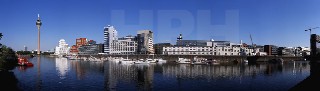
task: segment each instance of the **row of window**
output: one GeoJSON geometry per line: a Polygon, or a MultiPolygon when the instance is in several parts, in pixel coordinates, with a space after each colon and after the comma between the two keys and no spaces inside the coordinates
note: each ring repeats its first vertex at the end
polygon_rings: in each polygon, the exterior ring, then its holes
{"type": "MultiPolygon", "coordinates": [[[[166,48],[168,49],[164,49],[164,51],[208,51],[210,50],[208,49],[178,49],[166,48]]],[[[218,51],[224,51],[235,52],[240,52],[240,49],[218,49],[218,51]]],[[[246,53],[247,52],[250,51],[248,49],[244,49],[246,53]]],[[[210,49],[211,52],[213,50],[211,49],[210,49]]],[[[213,51],[217,51],[216,49],[213,51]]]]}
{"type": "MultiPolygon", "coordinates": [[[[163,54],[171,54],[176,55],[174,54],[180,55],[189,54],[193,55],[191,54],[205,55],[212,55],[213,53],[211,52],[163,52],[163,54]]],[[[219,52],[219,53],[214,52],[214,54],[215,55],[229,55],[228,53],[224,53],[224,54],[219,52]]],[[[230,55],[236,55],[240,55],[240,53],[230,53],[230,55]]]]}

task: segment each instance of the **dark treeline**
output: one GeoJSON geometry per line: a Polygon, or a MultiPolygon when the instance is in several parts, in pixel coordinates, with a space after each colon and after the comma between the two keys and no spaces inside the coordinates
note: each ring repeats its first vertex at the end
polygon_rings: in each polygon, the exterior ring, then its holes
{"type": "MultiPolygon", "coordinates": [[[[14,69],[14,68],[17,64],[18,58],[14,50],[11,48],[1,44],[0,42],[0,71],[3,70],[10,70],[14,69]]],[[[3,36],[1,32],[0,34],[0,41],[2,37],[3,36]]]]}

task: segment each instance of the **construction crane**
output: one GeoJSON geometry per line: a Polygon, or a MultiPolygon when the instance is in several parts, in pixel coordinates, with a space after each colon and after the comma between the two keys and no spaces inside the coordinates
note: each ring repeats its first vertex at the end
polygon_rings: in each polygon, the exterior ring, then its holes
{"type": "Polygon", "coordinates": [[[255,48],[254,43],[253,43],[251,34],[250,33],[250,38],[252,45],[253,52],[251,53],[255,53],[255,48]]]}

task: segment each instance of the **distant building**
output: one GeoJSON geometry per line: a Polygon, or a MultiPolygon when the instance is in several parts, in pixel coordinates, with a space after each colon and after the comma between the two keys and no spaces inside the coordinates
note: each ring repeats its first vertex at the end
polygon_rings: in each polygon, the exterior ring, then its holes
{"type": "Polygon", "coordinates": [[[102,51],[103,47],[102,49],[103,45],[101,44],[96,44],[96,41],[92,40],[90,40],[86,43],[88,44],[83,45],[78,48],[79,52],[78,54],[81,55],[92,55],[100,53],[102,53],[103,49],[102,51]]]}
{"type": "Polygon", "coordinates": [[[138,31],[137,37],[138,45],[137,53],[140,54],[154,54],[153,41],[153,32],[149,30],[140,30],[142,31],[138,31]]]}
{"type": "Polygon", "coordinates": [[[83,45],[86,45],[87,43],[87,38],[77,38],[76,41],[76,45],[71,46],[70,51],[71,54],[78,54],[79,52],[78,48],[83,45]]]}
{"type": "Polygon", "coordinates": [[[310,54],[311,51],[309,47],[300,47],[301,49],[299,53],[300,55],[301,53],[301,56],[311,55],[310,54]]]}
{"type": "Polygon", "coordinates": [[[207,42],[211,42],[208,40],[177,40],[176,46],[207,46],[207,42]]]}
{"type": "Polygon", "coordinates": [[[112,54],[110,53],[112,49],[111,47],[111,43],[112,44],[114,40],[118,40],[117,30],[112,26],[108,25],[107,27],[104,27],[104,53],[108,54],[112,54]]]}
{"type": "Polygon", "coordinates": [[[76,46],[80,47],[81,46],[87,44],[87,38],[79,38],[77,39],[76,40],[76,46]]]}
{"type": "Polygon", "coordinates": [[[278,50],[278,55],[285,56],[303,56],[310,55],[310,51],[309,48],[301,47],[279,47],[278,50]]]}
{"type": "Polygon", "coordinates": [[[158,44],[154,44],[155,54],[163,54],[163,48],[166,47],[174,46],[169,43],[156,43],[158,44]]]}
{"type": "MultiPolygon", "coordinates": [[[[244,46],[241,44],[230,43],[229,41],[223,41],[205,40],[182,40],[182,36],[180,33],[180,35],[177,39],[177,44],[174,46],[164,46],[162,50],[162,54],[165,55],[232,55],[236,56],[249,55],[255,55],[254,50],[260,50],[258,49],[254,49],[247,46],[244,46]]],[[[158,49],[157,47],[156,49],[158,49]]]]}
{"type": "Polygon", "coordinates": [[[68,45],[64,39],[60,39],[59,44],[60,45],[56,46],[54,55],[55,54],[56,55],[65,55],[69,54],[69,51],[70,47],[68,47],[68,45]]]}
{"type": "Polygon", "coordinates": [[[113,42],[111,43],[110,50],[111,48],[110,53],[111,54],[135,54],[137,51],[137,47],[138,45],[136,41],[135,42],[136,38],[133,36],[129,36],[131,35],[124,37],[120,38],[117,40],[113,40],[113,42]]]}
{"type": "Polygon", "coordinates": [[[233,56],[250,55],[254,55],[250,52],[253,52],[253,49],[245,47],[241,48],[240,46],[232,45],[228,46],[220,47],[216,46],[212,47],[213,46],[179,46],[163,47],[163,53],[161,54],[168,55],[224,55],[228,56],[233,55],[233,56]],[[245,52],[240,52],[243,50],[245,52]],[[242,53],[244,54],[241,54],[242,53]]]}
{"type": "Polygon", "coordinates": [[[27,48],[27,46],[24,46],[24,51],[28,51],[27,48]]]}
{"type": "Polygon", "coordinates": [[[72,45],[74,46],[71,46],[70,51],[71,54],[78,54],[79,50],[78,52],[78,47],[76,45],[72,45]]]}
{"type": "Polygon", "coordinates": [[[266,54],[269,55],[278,55],[278,47],[274,45],[264,45],[264,52],[268,53],[266,54]]]}

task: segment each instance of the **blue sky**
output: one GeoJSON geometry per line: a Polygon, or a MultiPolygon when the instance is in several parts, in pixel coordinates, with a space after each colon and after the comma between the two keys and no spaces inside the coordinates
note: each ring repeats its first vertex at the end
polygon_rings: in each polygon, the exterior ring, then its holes
{"type": "MultiPolygon", "coordinates": [[[[69,45],[74,45],[76,38],[84,37],[95,40],[99,43],[103,43],[103,30],[105,26],[112,25],[117,29],[119,36],[136,35],[138,30],[151,29],[154,33],[154,39],[155,43],[168,42],[175,43],[177,36],[182,32],[184,39],[194,39],[207,40],[211,39],[218,40],[228,40],[237,43],[241,40],[246,43],[251,44],[250,35],[251,33],[254,43],[259,45],[270,44],[281,46],[309,46],[309,32],[303,31],[306,29],[320,26],[320,11],[319,0],[0,0],[0,31],[4,36],[0,42],[5,45],[11,47],[15,50],[22,50],[24,45],[30,50],[37,49],[37,30],[35,22],[39,13],[43,23],[41,30],[41,50],[44,51],[52,49],[57,46],[60,39],[65,39],[69,45]]],[[[315,29],[312,33],[320,34],[320,29],[315,29]]]]}

